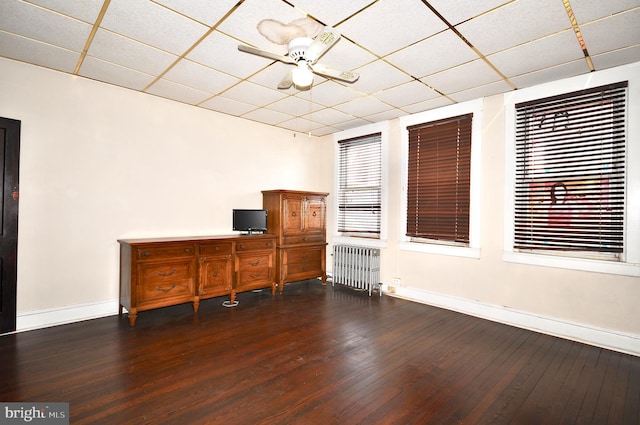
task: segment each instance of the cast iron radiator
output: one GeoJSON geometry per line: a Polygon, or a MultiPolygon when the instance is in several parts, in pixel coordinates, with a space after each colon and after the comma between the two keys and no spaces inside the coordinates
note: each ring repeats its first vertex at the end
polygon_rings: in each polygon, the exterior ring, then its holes
{"type": "Polygon", "coordinates": [[[368,291],[371,296],[373,289],[377,289],[381,296],[380,283],[380,249],[378,248],[349,245],[334,245],[333,250],[333,272],[332,279],[333,285],[340,284],[362,290],[368,291]]]}

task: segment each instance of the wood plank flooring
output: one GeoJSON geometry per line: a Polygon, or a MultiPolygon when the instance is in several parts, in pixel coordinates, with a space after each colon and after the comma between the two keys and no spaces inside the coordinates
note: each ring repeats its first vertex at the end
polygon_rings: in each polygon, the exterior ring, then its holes
{"type": "Polygon", "coordinates": [[[341,287],[322,286],[317,280],[287,284],[284,293],[272,297],[269,291],[238,294],[239,306],[230,309],[222,306],[223,297],[202,302],[198,314],[188,304],[140,313],[135,327],[130,327],[127,318],[115,316],[0,337],[0,401],[70,402],[71,424],[342,424],[640,424],[640,358],[543,335],[388,296],[378,297],[341,287]]]}

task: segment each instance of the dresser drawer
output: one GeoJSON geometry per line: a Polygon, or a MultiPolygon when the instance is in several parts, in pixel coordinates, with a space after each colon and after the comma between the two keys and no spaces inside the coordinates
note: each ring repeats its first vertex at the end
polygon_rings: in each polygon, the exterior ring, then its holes
{"type": "Polygon", "coordinates": [[[236,252],[256,251],[258,250],[273,249],[275,246],[275,239],[271,239],[267,240],[253,240],[255,241],[246,240],[240,241],[236,243],[236,252]]]}
{"type": "Polygon", "coordinates": [[[232,242],[217,242],[215,243],[199,243],[198,249],[199,255],[217,255],[232,254],[232,242]]]}
{"type": "Polygon", "coordinates": [[[293,235],[288,235],[283,237],[283,245],[294,245],[312,243],[321,243],[325,242],[325,238],[324,234],[312,233],[311,234],[293,235]]]}
{"type": "Polygon", "coordinates": [[[138,265],[138,274],[137,295],[139,304],[162,301],[162,300],[174,302],[178,299],[190,300],[194,294],[195,260],[184,260],[182,261],[177,261],[154,263],[142,263],[138,265]]]}
{"type": "Polygon", "coordinates": [[[140,247],[136,249],[137,259],[141,261],[150,260],[155,260],[167,258],[186,257],[195,255],[195,245],[190,243],[188,244],[166,244],[144,247],[140,247]]]}
{"type": "Polygon", "coordinates": [[[290,249],[286,251],[286,261],[289,266],[297,264],[306,263],[320,264],[322,256],[321,249],[324,249],[324,247],[320,248],[314,249],[298,249],[294,250],[290,249]]]}

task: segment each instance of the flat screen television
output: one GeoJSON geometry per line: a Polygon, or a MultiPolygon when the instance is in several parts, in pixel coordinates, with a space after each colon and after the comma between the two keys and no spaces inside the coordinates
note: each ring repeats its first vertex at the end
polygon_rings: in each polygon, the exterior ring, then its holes
{"type": "Polygon", "coordinates": [[[267,229],[267,210],[261,209],[233,209],[233,230],[243,232],[250,235],[255,232],[265,233],[267,229]]]}

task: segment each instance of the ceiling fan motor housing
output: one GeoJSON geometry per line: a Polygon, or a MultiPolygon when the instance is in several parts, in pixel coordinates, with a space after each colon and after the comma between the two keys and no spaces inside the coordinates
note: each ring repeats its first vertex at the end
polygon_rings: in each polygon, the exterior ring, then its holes
{"type": "Polygon", "coordinates": [[[307,60],[305,56],[306,51],[314,40],[304,37],[293,38],[288,44],[287,47],[288,47],[289,57],[297,63],[301,60],[307,60]]]}

